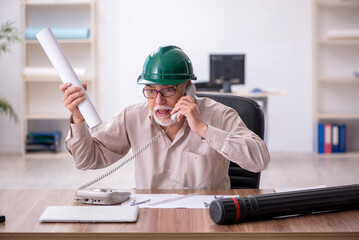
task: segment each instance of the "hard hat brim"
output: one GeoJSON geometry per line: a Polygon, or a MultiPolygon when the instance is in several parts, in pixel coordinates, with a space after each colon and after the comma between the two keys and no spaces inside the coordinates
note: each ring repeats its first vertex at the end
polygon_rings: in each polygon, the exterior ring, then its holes
{"type": "Polygon", "coordinates": [[[195,80],[198,79],[194,76],[190,77],[191,78],[179,79],[146,79],[141,75],[140,75],[137,80],[137,84],[155,85],[177,85],[183,82],[189,81],[191,80],[195,80]]]}

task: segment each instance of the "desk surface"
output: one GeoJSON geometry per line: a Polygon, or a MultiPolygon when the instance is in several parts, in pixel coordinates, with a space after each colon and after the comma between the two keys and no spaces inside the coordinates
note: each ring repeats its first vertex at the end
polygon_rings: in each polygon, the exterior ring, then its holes
{"type": "MultiPolygon", "coordinates": [[[[183,239],[247,239],[277,239],[281,237],[292,239],[307,237],[311,239],[359,239],[359,210],[355,210],[321,214],[243,223],[225,226],[214,224],[210,218],[208,209],[141,209],[137,223],[40,223],[38,219],[47,206],[59,205],[63,206],[80,205],[73,200],[75,190],[0,190],[0,213],[6,216],[6,223],[0,223],[0,238],[23,239],[37,239],[41,237],[45,239],[55,238],[59,239],[64,238],[68,239],[75,238],[98,239],[113,238],[120,239],[124,238],[137,239],[166,239],[170,238],[183,239]]],[[[134,193],[175,193],[186,194],[194,192],[201,194],[230,194],[249,195],[273,192],[269,190],[185,190],[178,191],[169,190],[138,190],[134,193]]]]}

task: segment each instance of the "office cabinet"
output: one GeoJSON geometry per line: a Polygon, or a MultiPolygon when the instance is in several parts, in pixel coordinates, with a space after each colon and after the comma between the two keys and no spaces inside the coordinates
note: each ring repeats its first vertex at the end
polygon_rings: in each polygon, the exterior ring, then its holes
{"type": "MultiPolygon", "coordinates": [[[[318,141],[320,138],[320,133],[318,133],[318,123],[336,125],[342,125],[346,126],[346,139],[345,137],[346,148],[345,155],[359,153],[359,64],[359,0],[315,0],[313,4],[313,91],[314,141],[315,151],[318,152],[318,141]]],[[[333,138],[333,131],[331,141],[337,142],[333,138]]]]}
{"type": "Polygon", "coordinates": [[[88,94],[96,108],[96,40],[95,17],[95,7],[96,5],[94,0],[22,0],[21,5],[21,14],[22,20],[21,24],[22,40],[21,56],[22,62],[22,138],[23,142],[22,150],[24,157],[50,157],[57,156],[62,157],[68,155],[64,143],[68,130],[70,113],[63,104],[62,99],[62,94],[59,89],[61,81],[34,34],[39,29],[50,27],[54,32],[69,61],[74,68],[80,80],[88,84],[88,94]],[[47,151],[28,151],[26,140],[29,132],[43,133],[44,132],[61,132],[61,137],[59,140],[60,146],[55,152],[47,151]],[[81,37],[70,34],[73,29],[85,29],[88,34],[81,37]],[[61,30],[62,34],[59,38],[55,32],[57,30],[61,30]],[[33,35],[29,34],[32,30],[33,35]]]}

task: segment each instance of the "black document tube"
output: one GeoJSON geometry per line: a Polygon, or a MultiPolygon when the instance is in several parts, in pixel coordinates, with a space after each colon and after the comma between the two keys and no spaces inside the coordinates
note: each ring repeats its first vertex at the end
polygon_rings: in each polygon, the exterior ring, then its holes
{"type": "Polygon", "coordinates": [[[356,208],[359,209],[359,185],[357,184],[342,186],[330,187],[306,190],[278,193],[258,195],[219,199],[212,202],[209,209],[211,219],[217,224],[230,224],[263,219],[292,215],[312,214],[322,212],[343,210],[356,208]]]}

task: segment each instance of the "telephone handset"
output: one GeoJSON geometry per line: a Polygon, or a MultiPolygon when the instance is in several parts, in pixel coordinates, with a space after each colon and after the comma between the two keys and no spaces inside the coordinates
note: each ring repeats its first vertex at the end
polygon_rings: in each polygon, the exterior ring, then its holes
{"type": "MultiPolygon", "coordinates": [[[[141,148],[131,156],[126,159],[121,163],[117,166],[106,173],[95,179],[79,187],[76,193],[75,199],[82,203],[103,205],[104,204],[109,205],[114,204],[118,204],[125,201],[130,198],[131,192],[118,192],[114,190],[106,188],[87,188],[92,185],[113,173],[119,169],[124,165],[132,160],[142,153],[145,150],[149,147],[161,137],[166,134],[170,126],[165,131],[163,130],[156,135],[156,136],[152,138],[150,142],[141,148]]],[[[185,87],[185,94],[194,97],[196,90],[195,85],[191,83],[185,87]]],[[[171,116],[173,125],[177,120],[177,112],[171,116]]]]}
{"type": "MultiPolygon", "coordinates": [[[[190,96],[194,98],[196,92],[196,88],[194,84],[193,83],[189,83],[186,87],[185,91],[185,95],[188,96],[190,96]]],[[[178,114],[178,112],[177,112],[173,114],[172,113],[171,118],[172,122],[174,123],[178,122],[177,116],[178,114]]]]}

